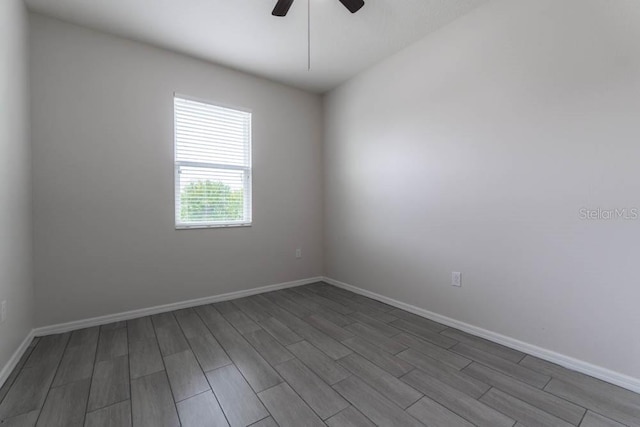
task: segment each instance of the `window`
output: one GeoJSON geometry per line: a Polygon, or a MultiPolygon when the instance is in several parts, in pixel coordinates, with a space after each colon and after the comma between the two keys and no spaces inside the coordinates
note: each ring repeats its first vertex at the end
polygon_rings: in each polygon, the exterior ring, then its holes
{"type": "Polygon", "coordinates": [[[251,202],[251,112],[222,107],[175,95],[174,100],[175,132],[175,220],[176,228],[191,228],[245,226],[251,225],[251,202]]]}

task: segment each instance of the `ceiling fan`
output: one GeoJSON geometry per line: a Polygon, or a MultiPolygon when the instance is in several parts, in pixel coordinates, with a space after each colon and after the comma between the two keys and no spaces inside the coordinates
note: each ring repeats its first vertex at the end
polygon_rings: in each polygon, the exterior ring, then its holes
{"type": "MultiPolygon", "coordinates": [[[[276,5],[272,12],[273,17],[274,16],[282,17],[286,16],[294,0],[278,0],[276,5]]],[[[338,0],[352,13],[354,13],[364,6],[364,0],[338,0]]]]}

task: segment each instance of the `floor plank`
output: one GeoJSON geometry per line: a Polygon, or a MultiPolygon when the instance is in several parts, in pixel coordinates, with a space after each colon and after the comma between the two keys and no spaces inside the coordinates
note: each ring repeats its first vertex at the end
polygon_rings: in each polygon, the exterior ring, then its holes
{"type": "Polygon", "coordinates": [[[541,373],[537,372],[518,364],[506,360],[465,344],[458,344],[451,350],[470,359],[490,367],[493,369],[515,378],[530,385],[541,389],[548,383],[551,377],[541,373]]]}
{"type": "Polygon", "coordinates": [[[402,343],[392,339],[370,327],[370,326],[360,323],[355,323],[345,327],[346,330],[355,335],[366,340],[385,351],[392,354],[396,354],[408,348],[402,343]]]}
{"type": "Polygon", "coordinates": [[[515,420],[529,427],[571,427],[571,424],[539,409],[527,403],[509,395],[497,389],[493,388],[483,396],[480,401],[515,420]]]}
{"type": "Polygon", "coordinates": [[[474,398],[478,398],[489,390],[490,386],[470,376],[466,373],[450,367],[434,359],[427,357],[412,349],[404,351],[397,356],[418,368],[425,373],[460,391],[465,393],[474,398]]]}
{"type": "Polygon", "coordinates": [[[89,394],[90,380],[87,379],[51,389],[49,393],[37,423],[37,427],[79,427],[83,425],[87,399],[89,394]]]}
{"type": "Polygon", "coordinates": [[[317,348],[335,360],[345,356],[351,353],[349,349],[340,343],[324,333],[309,325],[304,327],[296,329],[296,332],[317,348]]]}
{"type": "MultiPolygon", "coordinates": [[[[289,300],[298,305],[304,307],[313,313],[312,315],[318,315],[338,326],[344,326],[354,322],[346,316],[317,303],[310,298],[299,294],[291,290],[286,290],[281,292],[283,292],[289,300]]],[[[304,319],[309,316],[303,316],[304,319]]]]}
{"type": "Polygon", "coordinates": [[[185,336],[172,313],[164,313],[152,316],[152,320],[161,352],[162,356],[164,357],[190,349],[186,340],[185,336]]]}
{"type": "Polygon", "coordinates": [[[637,405],[625,399],[621,399],[613,393],[608,393],[609,387],[603,386],[599,387],[595,386],[595,382],[589,380],[581,384],[565,382],[554,378],[549,383],[544,390],[559,397],[563,398],[581,406],[591,409],[596,412],[630,427],[640,427],[640,405],[637,405]]]}
{"type": "Polygon", "coordinates": [[[282,380],[276,372],[252,346],[231,325],[226,319],[211,306],[200,307],[196,310],[215,337],[220,343],[226,352],[254,390],[258,392],[279,384],[282,380]]]}
{"type": "Polygon", "coordinates": [[[119,321],[106,324],[101,326],[101,329],[108,330],[121,328],[126,327],[126,324],[127,322],[123,320],[124,321],[119,321]]]}
{"type": "Polygon", "coordinates": [[[285,346],[299,342],[304,339],[301,337],[286,326],[281,322],[275,318],[272,317],[259,322],[259,324],[278,341],[285,346]]]}
{"type": "Polygon", "coordinates": [[[40,414],[40,410],[36,410],[31,412],[14,417],[6,419],[1,420],[3,427],[35,427],[37,421],[40,414]]]}
{"type": "Polygon", "coordinates": [[[97,344],[97,332],[95,342],[87,344],[81,345],[68,346],[63,356],[53,383],[53,387],[58,387],[73,382],[91,378],[96,354],[97,344]]]}
{"type": "Polygon", "coordinates": [[[582,419],[585,413],[585,409],[579,406],[541,390],[526,384],[483,365],[474,362],[462,371],[481,381],[545,411],[574,425],[578,425],[582,419]]]}
{"type": "Polygon", "coordinates": [[[353,310],[353,311],[362,313],[367,315],[382,322],[388,323],[398,319],[387,312],[376,309],[352,299],[347,298],[334,292],[320,291],[318,294],[343,305],[353,310]]]}
{"type": "Polygon", "coordinates": [[[120,402],[93,412],[89,412],[86,416],[85,427],[131,427],[132,423],[131,418],[131,400],[120,402]]]}
{"type": "Polygon", "coordinates": [[[350,308],[331,300],[316,294],[310,290],[305,287],[299,287],[291,289],[298,292],[303,295],[307,296],[308,298],[316,303],[343,315],[348,315],[354,312],[354,310],[350,308]]]}
{"type": "Polygon", "coordinates": [[[130,381],[128,361],[127,355],[116,358],[96,363],[92,380],[88,408],[89,412],[108,406],[121,401],[130,399],[130,381]]]}
{"type": "Polygon", "coordinates": [[[346,346],[386,371],[397,377],[405,374],[414,369],[414,366],[407,362],[375,346],[362,338],[356,337],[343,342],[346,346]]]}
{"type": "Polygon", "coordinates": [[[508,360],[514,363],[518,363],[525,356],[524,353],[518,351],[501,345],[482,338],[478,337],[472,335],[456,329],[450,328],[440,333],[441,334],[460,342],[477,348],[481,350],[499,357],[503,359],[508,360]]]}
{"type": "Polygon", "coordinates": [[[302,341],[287,347],[292,353],[321,378],[330,385],[332,385],[350,376],[349,372],[343,368],[336,362],[330,358],[306,341],[302,341]]]}
{"type": "Polygon", "coordinates": [[[150,317],[144,317],[140,318],[127,321],[128,339],[130,343],[133,341],[140,341],[151,338],[155,339],[156,337],[155,331],[150,317]]]}
{"type": "Polygon", "coordinates": [[[31,353],[24,366],[24,368],[30,368],[35,366],[50,365],[57,365],[60,361],[64,352],[70,337],[71,333],[65,333],[65,334],[46,336],[41,338],[31,353]]]}
{"type": "Polygon", "coordinates": [[[462,418],[443,406],[427,397],[424,397],[407,409],[407,412],[428,426],[464,427],[473,427],[473,424],[462,418]]]}
{"type": "Polygon", "coordinates": [[[101,362],[124,356],[128,354],[128,347],[127,328],[118,328],[116,329],[101,329],[99,339],[96,357],[96,362],[101,362]]]}
{"type": "Polygon", "coordinates": [[[40,364],[30,367],[24,367],[18,376],[4,399],[0,404],[0,420],[11,418],[36,410],[40,410],[43,405],[56,371],[57,363],[54,359],[45,359],[45,363],[40,364]]]}
{"type": "Polygon", "coordinates": [[[433,331],[432,329],[401,319],[389,323],[391,326],[417,336],[422,339],[444,348],[450,348],[459,343],[458,341],[433,331]]]}
{"type": "Polygon", "coordinates": [[[318,376],[297,359],[293,359],[276,366],[277,370],[283,378],[295,391],[322,419],[326,419],[336,414],[349,406],[345,400],[318,376]]]}
{"type": "Polygon", "coordinates": [[[189,338],[189,342],[193,352],[201,366],[204,372],[206,372],[228,365],[232,363],[227,354],[210,332],[209,334],[189,338]]]}
{"type": "Polygon", "coordinates": [[[516,424],[514,420],[491,408],[465,393],[446,384],[416,369],[402,378],[403,381],[420,391],[430,398],[466,420],[479,427],[510,427],[516,424]]]}
{"type": "Polygon", "coordinates": [[[375,423],[380,426],[398,427],[407,426],[415,427],[424,425],[394,404],[388,400],[382,395],[361,380],[354,376],[340,382],[333,386],[339,393],[361,412],[375,423]]]}
{"type": "Polygon", "coordinates": [[[131,383],[132,405],[132,419],[134,427],[179,427],[180,424],[167,377],[164,371],[133,380],[131,383]]]}
{"type": "Polygon", "coordinates": [[[626,427],[622,424],[621,424],[603,416],[590,411],[587,412],[580,426],[581,427],[626,427]]]}
{"type": "Polygon", "coordinates": [[[365,324],[372,328],[378,332],[388,337],[392,337],[402,332],[400,330],[389,325],[365,314],[358,312],[353,313],[348,316],[359,323],[365,324]]]}
{"type": "Polygon", "coordinates": [[[251,297],[247,297],[234,300],[231,302],[254,321],[258,321],[266,319],[271,317],[271,313],[265,309],[263,305],[262,305],[255,299],[251,297]]]}
{"type": "Polygon", "coordinates": [[[18,376],[22,370],[35,346],[32,341],[32,345],[28,346],[26,350],[11,373],[7,378],[4,383],[0,388],[0,402],[1,404],[8,393],[18,376]]]}
{"type": "Polygon", "coordinates": [[[278,425],[272,417],[268,417],[262,420],[261,420],[256,423],[250,425],[252,426],[249,427],[279,427],[278,425]]]}
{"type": "Polygon", "coordinates": [[[338,341],[342,341],[349,338],[353,337],[353,333],[342,327],[335,324],[318,314],[314,314],[303,319],[312,326],[317,329],[326,334],[332,338],[338,341]]]}
{"type": "Polygon", "coordinates": [[[100,327],[92,327],[88,328],[72,331],[67,348],[71,347],[87,345],[97,345],[98,339],[99,337],[100,327]]]}
{"type": "Polygon", "coordinates": [[[410,406],[422,397],[422,394],[394,376],[378,367],[361,356],[357,354],[353,354],[339,360],[340,364],[388,399],[404,409],[410,406]]]}
{"type": "Polygon", "coordinates": [[[325,425],[320,419],[298,395],[293,391],[289,385],[284,383],[259,393],[258,395],[273,417],[280,427],[298,427],[302,426],[309,427],[324,427],[325,425]]]}
{"type": "Polygon", "coordinates": [[[255,348],[266,361],[272,365],[276,365],[278,364],[294,358],[294,356],[283,346],[278,342],[268,333],[261,329],[253,332],[247,332],[244,336],[247,341],[255,348]]]}
{"type": "Polygon", "coordinates": [[[218,402],[211,391],[209,391],[189,398],[181,402],[177,403],[177,407],[182,427],[221,427],[229,425],[218,402]]]}
{"type": "Polygon", "coordinates": [[[250,332],[254,332],[262,329],[258,324],[241,311],[235,311],[223,315],[240,333],[244,335],[250,332]]]}
{"type": "Polygon", "coordinates": [[[186,338],[189,340],[196,337],[210,334],[211,333],[198,315],[195,310],[190,308],[188,309],[180,310],[175,312],[176,319],[186,338]]]}
{"type": "Polygon", "coordinates": [[[340,294],[352,300],[364,305],[368,306],[381,312],[390,312],[396,308],[387,304],[371,298],[352,292],[336,287],[331,288],[335,293],[340,294]]]}
{"type": "Polygon", "coordinates": [[[330,357],[336,360],[351,353],[349,349],[334,339],[292,314],[281,309],[276,311],[275,317],[300,336],[330,357]]]}
{"type": "Polygon", "coordinates": [[[526,356],[520,364],[529,368],[553,377],[556,380],[561,380],[563,383],[572,384],[578,389],[582,390],[582,394],[590,397],[584,401],[587,402],[590,400],[598,401],[603,405],[613,405],[629,415],[634,415],[629,419],[633,423],[638,423],[638,418],[640,415],[640,394],[636,393],[630,391],[587,375],[572,371],[555,364],[530,356],[526,356]]]}
{"type": "Polygon", "coordinates": [[[224,315],[236,311],[241,311],[238,307],[233,304],[232,300],[227,300],[229,301],[223,301],[215,303],[211,305],[219,312],[224,315]]]}
{"type": "Polygon", "coordinates": [[[458,354],[431,343],[423,340],[407,333],[402,333],[393,337],[393,339],[405,345],[405,346],[417,351],[429,357],[459,370],[465,367],[471,363],[471,360],[464,357],[458,354]]]}
{"type": "Polygon", "coordinates": [[[173,354],[164,358],[168,378],[175,401],[178,402],[204,392],[210,390],[208,382],[195,357],[191,351],[187,350],[182,352],[173,354]]]}
{"type": "Polygon", "coordinates": [[[352,405],[350,407],[344,410],[327,420],[326,419],[326,424],[330,427],[376,427],[372,422],[356,409],[352,405]]]}
{"type": "Polygon", "coordinates": [[[395,316],[408,322],[416,325],[430,330],[436,333],[439,333],[449,328],[446,326],[431,320],[403,310],[397,309],[392,309],[389,313],[395,316]]]}
{"type": "Polygon", "coordinates": [[[129,341],[129,347],[130,351],[129,358],[131,379],[134,379],[164,370],[164,366],[163,361],[155,334],[151,338],[129,341]]]}
{"type": "Polygon", "coordinates": [[[232,364],[207,373],[207,377],[212,388],[224,412],[229,423],[232,427],[239,426],[247,426],[269,416],[269,414],[250,386],[237,369],[232,364]]]}
{"type": "Polygon", "coordinates": [[[276,292],[269,292],[271,293],[262,294],[260,297],[268,301],[274,305],[272,313],[276,317],[280,310],[285,310],[293,315],[299,318],[304,318],[314,314],[314,312],[303,306],[292,301],[281,294],[276,292]]]}

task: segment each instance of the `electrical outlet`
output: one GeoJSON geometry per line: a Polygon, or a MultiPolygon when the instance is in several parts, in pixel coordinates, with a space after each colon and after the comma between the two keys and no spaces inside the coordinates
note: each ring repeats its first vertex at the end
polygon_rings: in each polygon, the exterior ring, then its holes
{"type": "Polygon", "coordinates": [[[295,257],[299,259],[300,258],[302,258],[302,252],[300,248],[299,248],[297,249],[296,249],[295,253],[295,257]]]}
{"type": "Polygon", "coordinates": [[[452,272],[451,283],[451,285],[457,287],[461,287],[462,285],[462,276],[461,278],[462,273],[460,272],[452,272]]]}
{"type": "Polygon", "coordinates": [[[7,301],[5,300],[0,303],[0,323],[4,323],[6,321],[7,313],[7,301]]]}

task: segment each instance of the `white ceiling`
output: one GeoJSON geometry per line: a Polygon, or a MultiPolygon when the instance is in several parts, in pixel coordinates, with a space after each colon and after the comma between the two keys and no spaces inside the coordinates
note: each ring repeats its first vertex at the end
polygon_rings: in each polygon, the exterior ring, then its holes
{"type": "Polygon", "coordinates": [[[311,71],[307,71],[307,0],[295,0],[287,18],[271,17],[271,11],[277,0],[25,0],[31,10],[56,17],[63,20],[132,39],[149,43],[315,92],[324,92],[331,89],[403,47],[452,21],[489,0],[365,0],[366,5],[353,16],[338,0],[311,0],[311,71]]]}

